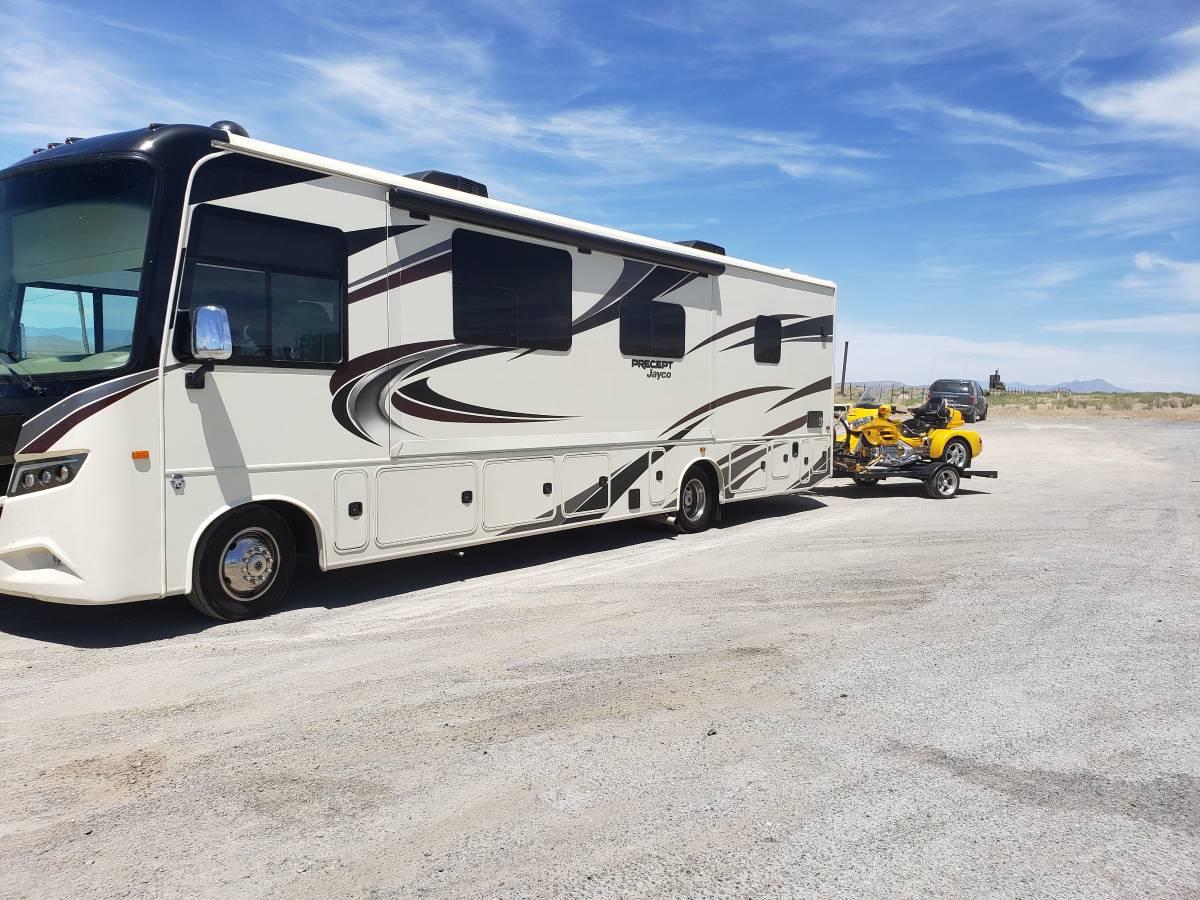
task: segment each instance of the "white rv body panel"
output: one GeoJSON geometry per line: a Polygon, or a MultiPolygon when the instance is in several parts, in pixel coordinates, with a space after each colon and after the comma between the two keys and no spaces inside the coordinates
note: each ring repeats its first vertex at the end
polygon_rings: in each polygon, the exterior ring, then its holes
{"type": "Polygon", "coordinates": [[[67,431],[47,453],[85,447],[90,455],[76,482],[55,491],[8,499],[0,525],[0,590],[53,601],[104,603],[188,592],[199,538],[224,512],[261,501],[294,511],[310,528],[320,568],[328,569],[676,510],[684,473],[698,463],[714,476],[722,503],[805,490],[829,473],[835,284],[818,279],[571,220],[233,136],[197,165],[185,210],[161,365],[146,374],[146,385],[67,431]],[[339,333],[341,350],[324,347],[328,364],[220,362],[207,372],[202,389],[186,384],[198,365],[185,356],[187,300],[195,266],[224,266],[229,279],[251,269],[196,256],[194,223],[215,211],[253,221],[277,220],[339,231],[347,239],[339,333]],[[465,231],[566,254],[570,270],[569,348],[553,349],[502,346],[456,339],[455,279],[460,271],[453,250],[465,231]],[[394,207],[387,192],[391,186],[603,237],[679,259],[676,267],[394,207]],[[625,307],[661,312],[682,331],[682,353],[661,356],[621,352],[625,307]],[[214,191],[205,167],[238,165],[252,159],[266,175],[245,190],[214,191]],[[107,510],[113,527],[102,534],[73,532],[70,512],[85,494],[107,510]],[[37,506],[46,533],[18,535],[7,528],[22,506],[37,506]],[[757,340],[761,319],[774,319],[779,361],[760,361],[757,340]],[[151,449],[151,462],[131,464],[130,449],[151,449]],[[270,178],[272,165],[301,176],[270,178]]]}

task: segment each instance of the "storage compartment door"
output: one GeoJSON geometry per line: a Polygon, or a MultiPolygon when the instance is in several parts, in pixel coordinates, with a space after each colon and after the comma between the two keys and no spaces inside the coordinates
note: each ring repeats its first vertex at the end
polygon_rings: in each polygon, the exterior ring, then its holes
{"type": "Polygon", "coordinates": [[[563,512],[566,517],[607,512],[609,504],[609,460],[606,453],[567,455],[563,460],[563,512]]]}
{"type": "Polygon", "coordinates": [[[454,463],[441,465],[388,468],[380,470],[377,478],[376,541],[381,547],[471,534],[477,529],[479,504],[476,465],[469,463],[454,463]]]}
{"type": "Polygon", "coordinates": [[[484,464],[484,521],[486,529],[499,529],[542,520],[553,520],[556,511],[558,492],[555,483],[555,461],[550,456],[526,459],[491,461],[484,464]]]}
{"type": "Polygon", "coordinates": [[[666,451],[662,448],[655,448],[650,451],[649,476],[649,497],[651,505],[657,506],[664,503],[666,496],[666,488],[667,478],[663,461],[666,451]]]}
{"type": "Polygon", "coordinates": [[[793,450],[793,441],[772,442],[770,453],[769,469],[773,489],[785,487],[797,478],[798,468],[793,450]]]}
{"type": "Polygon", "coordinates": [[[830,437],[809,438],[809,451],[811,456],[812,470],[812,475],[817,476],[829,475],[831,462],[831,451],[832,445],[830,437]]]}
{"type": "Polygon", "coordinates": [[[768,475],[768,465],[767,459],[770,445],[764,442],[738,445],[735,449],[728,464],[728,483],[732,492],[738,494],[764,490],[767,485],[768,475]]]}
{"type": "Polygon", "coordinates": [[[368,476],[364,470],[346,470],[338,473],[334,479],[335,532],[334,537],[335,548],[340,551],[354,551],[363,549],[368,544],[370,528],[370,512],[368,504],[368,476]]]}

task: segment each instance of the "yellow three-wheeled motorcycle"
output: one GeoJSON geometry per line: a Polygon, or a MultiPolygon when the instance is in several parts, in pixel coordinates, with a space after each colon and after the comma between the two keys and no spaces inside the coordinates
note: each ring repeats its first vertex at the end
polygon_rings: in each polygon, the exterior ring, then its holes
{"type": "Polygon", "coordinates": [[[997,472],[972,469],[972,463],[982,452],[982,439],[977,432],[963,428],[964,421],[961,412],[949,407],[943,399],[932,400],[910,411],[911,418],[900,422],[893,418],[894,408],[868,392],[851,407],[835,407],[833,475],[852,478],[859,485],[873,485],[889,477],[913,478],[924,482],[928,495],[940,500],[954,497],[963,477],[997,477],[997,472]]]}

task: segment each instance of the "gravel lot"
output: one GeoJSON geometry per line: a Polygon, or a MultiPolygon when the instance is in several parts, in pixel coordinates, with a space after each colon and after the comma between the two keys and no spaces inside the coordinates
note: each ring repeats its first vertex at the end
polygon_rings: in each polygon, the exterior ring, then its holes
{"type": "Polygon", "coordinates": [[[305,579],[289,609],[265,621],[209,626],[178,600],[103,609],[55,607],[4,597],[0,603],[0,894],[37,897],[146,895],[447,897],[616,896],[1198,896],[1200,888],[1200,426],[1146,421],[984,422],[984,465],[1001,469],[1000,481],[975,480],[952,502],[926,500],[918,483],[890,483],[871,490],[831,482],[810,496],[734,505],[719,529],[682,538],[651,522],[615,525],[305,579]]]}

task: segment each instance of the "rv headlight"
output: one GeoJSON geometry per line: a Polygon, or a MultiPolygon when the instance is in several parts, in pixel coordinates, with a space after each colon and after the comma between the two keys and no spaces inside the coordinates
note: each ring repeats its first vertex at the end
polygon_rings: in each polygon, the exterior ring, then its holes
{"type": "Polygon", "coordinates": [[[10,481],[8,492],[9,496],[18,496],[37,492],[66,484],[74,479],[86,458],[86,454],[74,455],[19,463],[15,465],[10,481]]]}

